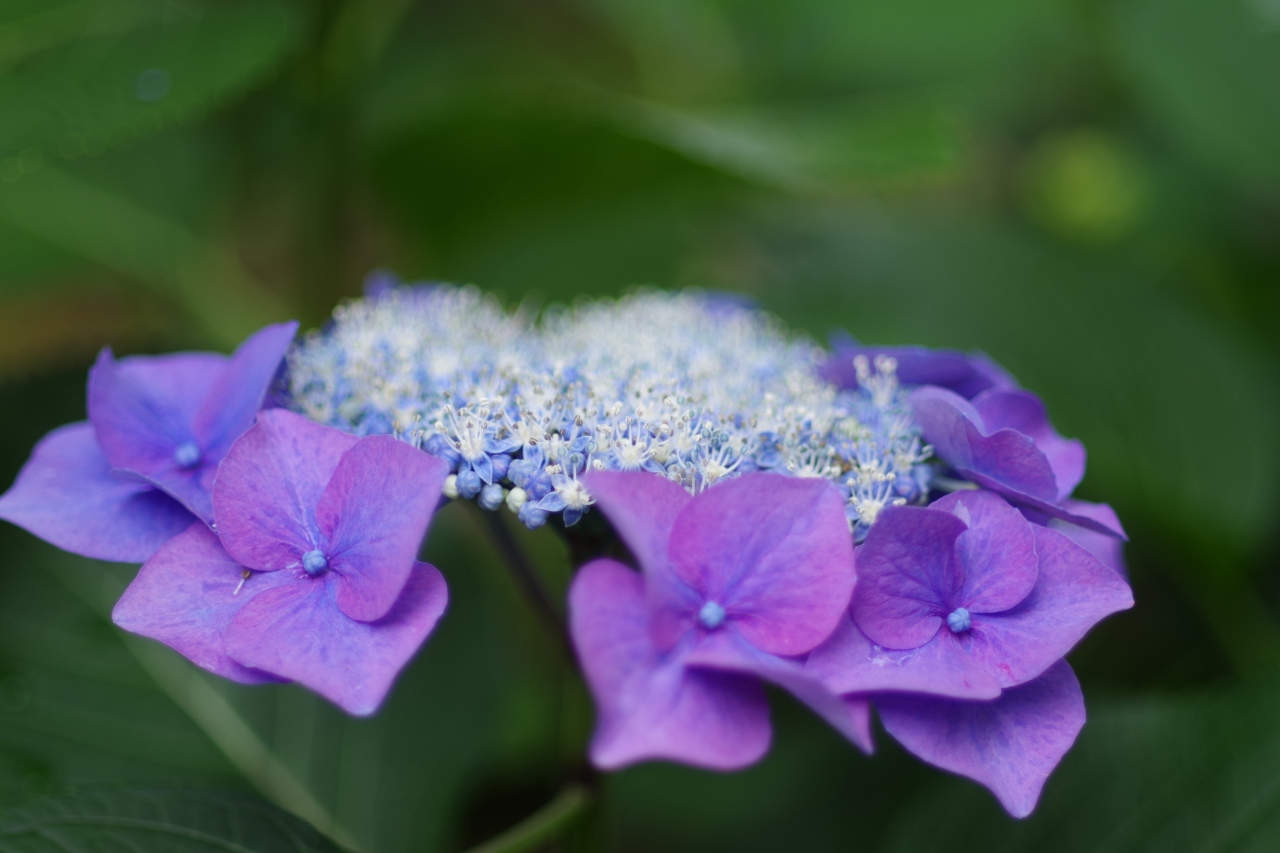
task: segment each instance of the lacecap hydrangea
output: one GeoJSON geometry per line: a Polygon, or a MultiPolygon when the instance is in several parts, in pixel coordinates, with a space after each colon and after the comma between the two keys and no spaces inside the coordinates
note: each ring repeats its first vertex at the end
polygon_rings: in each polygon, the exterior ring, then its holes
{"type": "MultiPolygon", "coordinates": [[[[868,347],[845,335],[826,350],[744,300],[718,293],[646,291],[538,311],[506,308],[477,289],[439,285],[402,287],[380,276],[364,298],[339,306],[330,323],[292,343],[294,324],[268,327],[228,356],[195,353],[116,360],[105,350],[90,374],[89,421],[58,428],[41,441],[0,504],[0,516],[76,554],[145,564],[114,610],[117,625],[168,644],[204,669],[243,683],[297,680],[354,714],[373,714],[447,609],[447,573],[416,559],[439,502],[464,498],[490,513],[511,512],[530,529],[550,525],[579,545],[584,514],[611,544],[583,553],[569,591],[566,635],[599,712],[588,758],[601,770],[657,758],[728,771],[759,760],[771,739],[764,683],[786,689],[861,749],[872,751],[872,708],[888,733],[923,760],[982,783],[1017,817],[1031,813],[1047,778],[1085,723],[1082,690],[1064,657],[1100,618],[1133,605],[1120,554],[1124,531],[1111,507],[1074,498],[1086,464],[1083,444],[1057,434],[1041,401],[986,355],[910,347],[868,347]]],[[[556,620],[496,514],[488,516],[518,579],[549,619],[556,620]]]]}
{"type": "Polygon", "coordinates": [[[890,356],[859,358],[860,384],[847,390],[828,383],[820,374],[827,354],[809,340],[788,333],[777,320],[741,301],[718,295],[651,291],[546,311],[537,321],[521,311],[509,312],[474,288],[428,287],[390,289],[340,308],[326,330],[309,335],[289,355],[285,404],[312,419],[358,435],[392,433],[450,462],[449,495],[475,499],[488,510],[505,503],[532,529],[556,513],[573,526],[592,500],[580,479],[588,471],[645,471],[672,480],[694,494],[733,476],[762,471],[829,480],[844,492],[848,520],[860,540],[885,506],[918,502],[928,491],[933,469],[890,356]]]}

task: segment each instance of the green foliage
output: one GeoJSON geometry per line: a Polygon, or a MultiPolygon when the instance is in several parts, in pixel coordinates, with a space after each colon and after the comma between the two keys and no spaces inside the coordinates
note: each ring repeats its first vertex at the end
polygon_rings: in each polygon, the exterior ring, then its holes
{"type": "Polygon", "coordinates": [[[86,853],[111,848],[127,849],[139,853],[229,853],[245,851],[256,853],[337,853],[341,849],[300,820],[252,795],[212,790],[154,787],[108,787],[38,800],[26,806],[0,814],[0,849],[6,853],[86,853]]]}

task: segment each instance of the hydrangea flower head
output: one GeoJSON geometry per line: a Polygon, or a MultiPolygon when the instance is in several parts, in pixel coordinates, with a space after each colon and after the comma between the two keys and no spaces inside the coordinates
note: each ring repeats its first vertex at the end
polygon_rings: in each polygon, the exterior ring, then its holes
{"type": "Polygon", "coordinates": [[[401,667],[425,640],[444,610],[448,593],[437,569],[415,560],[446,476],[446,464],[390,437],[356,438],[281,410],[270,410],[234,444],[224,460],[213,493],[218,533],[198,523],[166,544],[143,567],[115,608],[113,619],[125,629],[165,642],[207,669],[238,681],[253,682],[273,678],[300,681],[356,715],[375,711],[401,667]]]}
{"type": "Polygon", "coordinates": [[[882,507],[921,499],[928,486],[927,454],[889,361],[881,361],[862,387],[844,391],[823,380],[821,348],[784,330],[771,316],[735,301],[706,294],[646,292],[549,311],[536,323],[520,313],[509,314],[474,290],[437,286],[389,289],[338,310],[331,329],[309,338],[290,355],[289,405],[313,419],[359,435],[392,433],[447,460],[452,468],[448,494],[477,499],[488,510],[507,504],[531,528],[557,513],[571,526],[593,502],[581,478],[589,471],[640,471],[674,481],[692,494],[747,472],[760,471],[830,480],[843,489],[849,521],[862,536],[882,507]]]}
{"type": "Polygon", "coordinates": [[[595,764],[610,769],[643,759],[664,758],[720,769],[740,767],[759,759],[771,738],[761,678],[786,686],[852,737],[866,739],[844,707],[788,657],[806,653],[829,636],[847,606],[854,584],[853,550],[838,490],[824,481],[760,473],[745,475],[692,497],[674,482],[636,472],[590,474],[587,483],[641,566],[642,575],[611,559],[596,560],[579,571],[570,590],[571,629],[577,652],[601,713],[590,753],[595,764]]]}
{"type": "Polygon", "coordinates": [[[98,559],[131,562],[144,562],[168,539],[186,529],[196,517],[212,520],[211,487],[216,467],[230,445],[253,421],[298,326],[294,322],[267,327],[249,338],[230,358],[213,352],[115,358],[104,349],[90,373],[88,401],[89,421],[62,426],[41,439],[11,489],[0,497],[0,516],[67,551],[98,559]]]}

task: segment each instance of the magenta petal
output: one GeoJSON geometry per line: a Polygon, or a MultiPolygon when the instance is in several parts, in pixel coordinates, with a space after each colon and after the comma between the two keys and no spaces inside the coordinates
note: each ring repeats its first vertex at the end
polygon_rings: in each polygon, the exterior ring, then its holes
{"type": "Polygon", "coordinates": [[[871,703],[866,697],[854,696],[847,696],[842,698],[846,706],[850,721],[850,728],[855,732],[854,743],[865,753],[869,755],[873,754],[875,748],[871,728],[871,703]]]}
{"type": "Polygon", "coordinates": [[[183,506],[147,483],[111,471],[90,424],[82,422],[59,427],[42,438],[19,473],[12,487],[0,497],[0,517],[67,551],[95,559],[141,563],[150,557],[166,540],[186,529],[195,519],[183,506]]]}
{"type": "Polygon", "coordinates": [[[584,484],[601,510],[640,564],[640,568],[648,574],[668,566],[668,543],[677,515],[693,498],[680,484],[648,472],[593,472],[584,475],[584,484]]]}
{"type": "Polygon", "coordinates": [[[282,409],[260,412],[257,424],[235,442],[221,464],[213,492],[213,504],[223,544],[237,561],[255,570],[274,570],[298,565],[303,554],[321,544],[313,513],[343,454],[358,442],[357,438],[282,409]]]}
{"type": "Polygon", "coordinates": [[[1040,562],[1037,586],[1018,607],[1003,613],[974,615],[971,633],[973,638],[972,655],[1000,678],[1002,686],[1007,687],[1031,680],[1064,655],[1099,621],[1109,614],[1133,607],[1132,590],[1119,575],[1064,535],[1048,528],[1033,526],[1040,562]]]}
{"type": "Polygon", "coordinates": [[[974,612],[999,612],[1013,607],[1030,593],[1036,582],[1038,561],[1031,522],[994,492],[967,490],[953,493],[931,504],[930,508],[950,512],[969,526],[955,542],[956,555],[964,574],[964,585],[956,604],[974,612]]]}
{"type": "Polygon", "coordinates": [[[316,522],[321,535],[328,543],[326,551],[330,568],[338,574],[337,604],[346,616],[363,621],[379,620],[394,604],[411,572],[450,469],[446,462],[388,435],[362,438],[342,456],[316,507],[316,522]]]}
{"type": "Polygon", "coordinates": [[[771,736],[767,702],[758,680],[737,674],[686,668],[678,655],[662,655],[650,640],[643,578],[623,565],[610,560],[596,560],[578,571],[569,593],[570,629],[582,668],[598,709],[598,721],[589,752],[594,765],[611,770],[641,760],[667,759],[713,769],[730,770],[753,764],[767,751],[771,736]]]}
{"type": "Polygon", "coordinates": [[[392,611],[376,623],[356,621],[343,614],[336,605],[334,576],[331,572],[317,579],[302,577],[258,595],[236,615],[223,635],[226,652],[240,663],[296,681],[326,697],[351,714],[365,717],[378,709],[399,672],[427,638],[446,608],[448,595],[444,579],[432,565],[417,563],[392,611]]]}
{"type": "Polygon", "coordinates": [[[888,507],[881,512],[865,541],[857,550],[858,584],[852,607],[853,620],[875,644],[894,649],[912,649],[923,645],[935,635],[949,612],[962,582],[954,554],[956,541],[967,529],[965,523],[951,513],[929,508],[907,507],[888,507]]]}
{"type": "Polygon", "coordinates": [[[730,626],[706,635],[683,655],[682,660],[688,666],[752,675],[786,690],[824,719],[838,731],[865,751],[871,751],[869,730],[843,700],[797,660],[769,654],[754,648],[730,626]]]}
{"type": "Polygon", "coordinates": [[[220,459],[238,437],[253,425],[255,415],[262,406],[263,401],[298,327],[297,321],[266,326],[240,344],[207,394],[192,421],[194,437],[206,456],[212,459],[220,459]]]}
{"type": "Polygon", "coordinates": [[[907,695],[886,695],[874,697],[883,725],[906,749],[931,764],[978,781],[992,791],[1011,815],[1019,818],[1028,816],[1035,806],[1046,779],[1073,743],[1085,721],[1085,708],[1079,683],[1067,663],[1059,661],[1038,679],[1005,692],[999,699],[987,702],[957,701],[907,695]]]}
{"type": "Polygon", "coordinates": [[[674,573],[707,600],[718,602],[744,637],[760,650],[781,655],[802,655],[829,636],[849,602],[855,579],[853,549],[840,492],[829,481],[750,472],[702,492],[681,512],[672,529],[670,552],[674,573]]]}
{"type": "Polygon", "coordinates": [[[128,631],[163,642],[203,668],[236,681],[254,683],[273,680],[269,674],[244,666],[229,657],[223,649],[223,632],[236,614],[259,594],[292,582],[286,573],[252,573],[249,579],[242,577],[246,569],[231,558],[221,546],[216,535],[202,523],[196,523],[166,543],[141,569],[115,606],[112,616],[114,623],[128,631]]]}
{"type": "Polygon", "coordinates": [[[1030,437],[1046,458],[1054,474],[1057,490],[1055,501],[1062,501],[1070,494],[1083,478],[1086,460],[1085,448],[1078,440],[1064,438],[1053,428],[1042,401],[1030,391],[999,389],[985,392],[973,400],[974,407],[981,415],[987,434],[1003,429],[1011,429],[1030,437]]]}
{"type": "Polygon", "coordinates": [[[885,691],[922,693],[961,699],[989,699],[1000,695],[1000,686],[995,677],[964,650],[959,639],[943,628],[933,640],[915,649],[903,650],[886,649],[871,642],[850,619],[845,619],[829,639],[810,654],[806,663],[807,670],[838,695],[885,691]]]}

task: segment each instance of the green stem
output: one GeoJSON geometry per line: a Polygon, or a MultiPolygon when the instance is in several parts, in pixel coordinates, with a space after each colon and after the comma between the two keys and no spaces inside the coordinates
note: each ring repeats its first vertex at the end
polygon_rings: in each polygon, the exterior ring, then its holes
{"type": "Polygon", "coordinates": [[[593,795],[586,787],[578,783],[572,783],[566,787],[547,805],[507,831],[479,845],[469,849],[466,853],[521,853],[538,849],[561,836],[582,816],[593,801],[593,795]]]}

